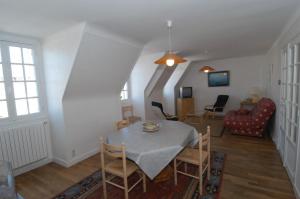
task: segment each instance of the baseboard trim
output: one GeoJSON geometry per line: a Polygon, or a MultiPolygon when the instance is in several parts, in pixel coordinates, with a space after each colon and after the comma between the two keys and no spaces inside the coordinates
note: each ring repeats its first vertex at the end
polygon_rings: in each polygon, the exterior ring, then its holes
{"type": "Polygon", "coordinates": [[[53,162],[57,164],[67,168],[70,167],[68,162],[60,158],[54,157],[53,158],[53,162]]]}
{"type": "Polygon", "coordinates": [[[296,199],[300,199],[300,191],[296,185],[296,182],[293,176],[294,176],[293,174],[288,167],[287,165],[286,167],[285,167],[290,180],[293,187],[296,198],[296,199]]]}
{"type": "Polygon", "coordinates": [[[69,166],[72,166],[94,155],[95,155],[100,152],[99,148],[95,148],[97,149],[94,149],[77,157],[74,157],[69,164],[71,165],[69,166]]]}
{"type": "Polygon", "coordinates": [[[278,142],[278,138],[273,136],[272,135],[272,140],[275,145],[277,150],[279,151],[280,148],[278,142]]]}
{"type": "Polygon", "coordinates": [[[296,198],[296,199],[300,199],[300,191],[296,185],[294,183],[294,187],[296,198]]]}
{"type": "Polygon", "coordinates": [[[292,184],[293,186],[295,181],[293,176],[294,176],[293,172],[292,172],[288,166],[289,165],[285,166],[285,168],[287,172],[289,178],[292,184]]]}
{"type": "Polygon", "coordinates": [[[60,158],[55,157],[53,158],[53,162],[55,162],[55,163],[67,168],[72,166],[92,156],[100,152],[99,148],[95,148],[97,149],[94,149],[90,151],[79,156],[75,157],[70,161],[66,161],[60,158]]]}
{"type": "Polygon", "coordinates": [[[53,161],[51,160],[53,159],[46,158],[41,160],[40,160],[36,162],[29,164],[19,168],[14,169],[14,175],[17,176],[32,170],[45,165],[53,161]]]}

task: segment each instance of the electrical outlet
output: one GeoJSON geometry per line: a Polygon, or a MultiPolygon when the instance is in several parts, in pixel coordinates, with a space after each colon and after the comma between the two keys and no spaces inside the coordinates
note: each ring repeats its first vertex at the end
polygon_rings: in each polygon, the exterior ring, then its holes
{"type": "Polygon", "coordinates": [[[72,157],[75,157],[76,156],[76,152],[74,148],[72,151],[72,157]]]}

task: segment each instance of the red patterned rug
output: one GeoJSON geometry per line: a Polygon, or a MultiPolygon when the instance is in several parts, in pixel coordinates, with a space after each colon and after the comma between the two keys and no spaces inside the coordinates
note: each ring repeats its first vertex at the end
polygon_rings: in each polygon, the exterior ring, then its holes
{"type": "MultiPolygon", "coordinates": [[[[205,190],[203,195],[199,197],[198,186],[198,181],[189,177],[178,174],[178,184],[176,187],[174,184],[174,179],[173,177],[169,180],[165,182],[156,183],[147,179],[147,192],[143,194],[142,184],[136,186],[129,194],[129,199],[219,199],[222,182],[223,171],[225,160],[225,154],[218,152],[212,152],[212,158],[211,179],[204,184],[205,190]]],[[[57,196],[52,199],[101,199],[103,199],[103,193],[101,177],[101,173],[102,172],[98,171],[79,182],[57,196]]],[[[124,191],[111,185],[107,185],[108,199],[120,199],[124,197],[124,191]]],[[[135,176],[129,177],[129,185],[131,180],[134,180],[135,176]]],[[[188,167],[190,171],[197,170],[192,167],[188,167]]]]}

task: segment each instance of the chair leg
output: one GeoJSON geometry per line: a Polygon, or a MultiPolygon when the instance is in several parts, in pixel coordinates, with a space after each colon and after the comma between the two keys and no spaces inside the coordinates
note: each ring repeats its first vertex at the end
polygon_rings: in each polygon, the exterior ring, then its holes
{"type": "Polygon", "coordinates": [[[128,199],[129,195],[128,197],[128,183],[126,175],[124,178],[124,191],[125,199],[128,199]]]}
{"type": "Polygon", "coordinates": [[[102,175],[103,189],[104,199],[107,199],[107,193],[106,180],[105,171],[102,171],[102,175]]]}
{"type": "Polygon", "coordinates": [[[174,160],[174,182],[176,186],[177,184],[177,166],[176,157],[174,160]]]}
{"type": "Polygon", "coordinates": [[[143,191],[146,192],[146,175],[143,173],[142,172],[143,177],[142,175],[143,179],[143,191]]]}
{"type": "Polygon", "coordinates": [[[203,173],[202,162],[199,166],[199,191],[201,196],[203,193],[203,176],[202,178],[203,173]]]}
{"type": "Polygon", "coordinates": [[[207,110],[204,114],[205,121],[207,121],[209,113],[207,110]]]}
{"type": "Polygon", "coordinates": [[[211,167],[210,169],[211,165],[210,160],[210,156],[208,156],[208,161],[207,159],[208,163],[207,172],[207,176],[208,180],[210,180],[211,172],[211,167]]]}

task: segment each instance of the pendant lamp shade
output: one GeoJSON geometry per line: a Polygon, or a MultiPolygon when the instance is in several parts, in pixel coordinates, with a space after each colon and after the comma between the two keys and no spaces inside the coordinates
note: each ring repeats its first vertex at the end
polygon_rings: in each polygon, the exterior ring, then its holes
{"type": "Polygon", "coordinates": [[[201,72],[205,72],[206,73],[210,72],[215,71],[215,69],[209,66],[204,66],[198,71],[201,72]]]}
{"type": "Polygon", "coordinates": [[[154,62],[156,64],[162,65],[165,64],[169,66],[174,66],[172,65],[183,63],[187,61],[188,60],[186,60],[180,56],[177,55],[173,53],[169,53],[169,52],[162,57],[154,62]]]}

